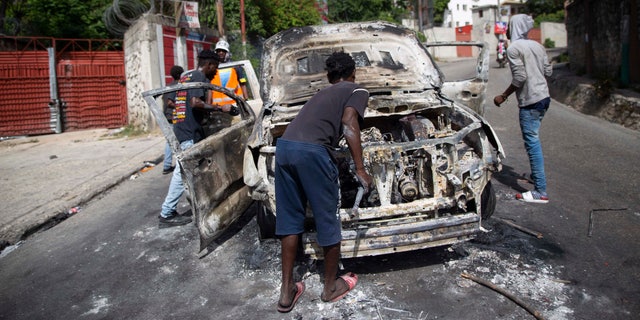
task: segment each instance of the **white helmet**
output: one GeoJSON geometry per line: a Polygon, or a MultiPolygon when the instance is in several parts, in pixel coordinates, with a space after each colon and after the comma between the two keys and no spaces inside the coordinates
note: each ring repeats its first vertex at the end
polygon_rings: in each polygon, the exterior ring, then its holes
{"type": "Polygon", "coordinates": [[[231,51],[229,49],[229,44],[228,42],[224,40],[221,40],[216,43],[216,45],[214,51],[216,51],[220,49],[225,51],[227,52],[231,51]]]}

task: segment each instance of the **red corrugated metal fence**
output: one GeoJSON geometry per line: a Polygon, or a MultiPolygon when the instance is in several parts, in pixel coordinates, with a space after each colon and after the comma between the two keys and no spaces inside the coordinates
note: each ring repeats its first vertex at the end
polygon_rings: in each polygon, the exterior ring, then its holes
{"type": "Polygon", "coordinates": [[[119,41],[105,40],[77,40],[44,38],[0,37],[0,110],[3,114],[0,118],[0,137],[9,136],[46,134],[55,132],[58,109],[62,122],[61,131],[69,131],[96,128],[109,128],[127,125],[127,107],[124,66],[124,54],[119,41]],[[61,108],[56,108],[52,100],[50,85],[49,55],[46,48],[55,48],[55,66],[58,100],[61,108]]]}

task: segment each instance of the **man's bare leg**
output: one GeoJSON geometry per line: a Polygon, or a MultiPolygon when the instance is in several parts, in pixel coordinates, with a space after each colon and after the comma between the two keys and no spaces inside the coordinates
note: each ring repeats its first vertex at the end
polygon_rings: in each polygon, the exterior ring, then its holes
{"type": "Polygon", "coordinates": [[[329,246],[323,247],[324,255],[324,272],[325,276],[324,283],[324,288],[320,298],[324,301],[330,301],[349,290],[349,288],[345,281],[337,277],[340,254],[340,241],[337,244],[329,246]]]}
{"type": "Polygon", "coordinates": [[[284,307],[288,307],[291,304],[296,293],[296,286],[293,277],[293,270],[297,252],[298,240],[299,236],[294,234],[285,236],[281,239],[282,280],[279,304],[284,307]]]}

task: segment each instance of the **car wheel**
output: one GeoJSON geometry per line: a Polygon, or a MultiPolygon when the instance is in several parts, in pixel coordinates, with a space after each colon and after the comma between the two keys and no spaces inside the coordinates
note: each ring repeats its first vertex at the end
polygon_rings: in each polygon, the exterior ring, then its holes
{"type": "Polygon", "coordinates": [[[257,214],[257,221],[259,232],[259,239],[263,240],[271,238],[276,238],[275,234],[276,222],[274,213],[263,204],[260,204],[257,214]]]}
{"type": "Polygon", "coordinates": [[[481,205],[482,211],[481,215],[482,219],[489,219],[493,214],[495,210],[496,206],[496,195],[494,190],[490,181],[486,185],[481,195],[481,205]]]}

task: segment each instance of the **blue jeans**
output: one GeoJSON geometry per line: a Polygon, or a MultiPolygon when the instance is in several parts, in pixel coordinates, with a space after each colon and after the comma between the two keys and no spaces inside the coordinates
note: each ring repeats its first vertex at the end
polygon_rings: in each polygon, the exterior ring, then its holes
{"type": "MultiPolygon", "coordinates": [[[[172,166],[173,161],[172,156],[172,151],[170,145],[167,140],[167,142],[165,146],[164,158],[163,165],[163,170],[169,170],[172,166]]],[[[173,125],[170,126],[173,128],[173,125]]]]}
{"type": "Polygon", "coordinates": [[[519,120],[525,149],[528,155],[531,169],[531,177],[534,182],[535,190],[542,193],[546,193],[546,181],[544,167],[544,159],[541,144],[539,137],[539,131],[542,119],[549,107],[550,101],[548,97],[534,104],[520,108],[519,113],[519,120]]]}
{"type": "Polygon", "coordinates": [[[171,167],[173,162],[172,159],[172,153],[171,148],[168,142],[167,142],[165,146],[164,158],[163,165],[163,170],[169,170],[171,167]]]}
{"type": "MultiPolygon", "coordinates": [[[[161,216],[166,218],[172,216],[176,211],[177,205],[184,191],[184,187],[181,175],[181,167],[178,162],[173,173],[169,187],[169,189],[165,199],[162,205],[161,216]]],[[[180,143],[181,150],[185,150],[193,146],[193,140],[187,140],[180,143]]]]}

